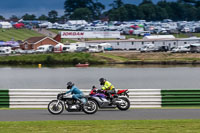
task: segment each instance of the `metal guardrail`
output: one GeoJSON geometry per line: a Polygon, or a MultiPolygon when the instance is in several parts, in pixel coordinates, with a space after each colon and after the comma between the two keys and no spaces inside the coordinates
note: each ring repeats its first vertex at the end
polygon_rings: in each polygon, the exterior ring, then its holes
{"type": "Polygon", "coordinates": [[[200,89],[187,89],[183,90],[161,90],[162,100],[162,107],[187,107],[185,106],[189,107],[193,107],[200,106],[200,89]]]}
{"type": "MultiPolygon", "coordinates": [[[[62,91],[62,92],[66,92],[66,89],[9,89],[9,107],[12,108],[47,108],[48,103],[52,100],[55,99],[56,99],[57,94],[62,91]]],[[[161,107],[161,90],[159,89],[129,89],[129,95],[130,95],[129,99],[131,102],[131,107],[135,108],[140,107],[140,108],[157,107],[161,107]]],[[[85,95],[89,94],[90,90],[82,89],[85,95]]]]}
{"type": "MultiPolygon", "coordinates": [[[[192,107],[200,106],[200,89],[186,89],[172,90],[150,89],[129,89],[129,95],[130,95],[129,99],[131,102],[131,107],[135,108],[162,107],[183,107],[187,106],[192,107]]],[[[7,90],[0,90],[0,108],[47,108],[48,103],[52,100],[56,98],[57,94],[62,91],[63,92],[67,91],[65,90],[67,89],[11,89],[7,90]]],[[[85,95],[89,94],[90,90],[88,89],[82,89],[85,95]]]]}
{"type": "Polygon", "coordinates": [[[8,90],[0,90],[0,108],[8,108],[9,106],[9,95],[8,90]]]}

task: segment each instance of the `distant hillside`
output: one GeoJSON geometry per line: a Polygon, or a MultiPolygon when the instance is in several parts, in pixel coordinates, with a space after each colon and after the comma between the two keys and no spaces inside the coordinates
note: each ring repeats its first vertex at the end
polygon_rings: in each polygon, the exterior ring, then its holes
{"type": "Polygon", "coordinates": [[[43,35],[31,30],[27,29],[0,29],[0,40],[3,41],[8,41],[14,39],[15,41],[20,40],[25,40],[30,37],[39,36],[43,36],[43,35]]]}

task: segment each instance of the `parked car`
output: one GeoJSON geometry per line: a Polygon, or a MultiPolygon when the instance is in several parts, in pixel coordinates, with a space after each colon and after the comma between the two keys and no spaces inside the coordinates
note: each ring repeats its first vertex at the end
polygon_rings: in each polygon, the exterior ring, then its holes
{"type": "Polygon", "coordinates": [[[190,45],[186,45],[182,46],[179,46],[173,49],[172,48],[172,53],[185,53],[190,52],[190,45]]]}
{"type": "Polygon", "coordinates": [[[26,51],[21,49],[18,49],[14,50],[14,53],[17,54],[25,54],[26,52],[26,51]]]}
{"type": "Polygon", "coordinates": [[[156,51],[156,48],[154,44],[145,44],[140,50],[140,52],[152,52],[156,51]]]}
{"type": "Polygon", "coordinates": [[[158,52],[165,52],[169,51],[169,47],[167,46],[159,46],[157,50],[155,51],[158,52]]]}
{"type": "Polygon", "coordinates": [[[78,48],[74,51],[77,52],[87,52],[88,50],[88,48],[84,47],[76,47],[78,48]]]}

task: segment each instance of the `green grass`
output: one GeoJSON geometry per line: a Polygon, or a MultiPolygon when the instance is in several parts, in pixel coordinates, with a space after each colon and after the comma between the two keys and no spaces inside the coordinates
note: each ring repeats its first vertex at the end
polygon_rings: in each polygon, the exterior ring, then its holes
{"type": "Polygon", "coordinates": [[[29,38],[29,37],[42,36],[44,36],[34,31],[27,29],[0,29],[0,40],[4,41],[8,41],[13,39],[16,40],[25,40],[29,38]]]}
{"type": "Polygon", "coordinates": [[[200,120],[87,120],[85,121],[33,121],[11,122],[0,122],[0,133],[12,133],[10,132],[19,133],[26,133],[31,132],[44,133],[56,133],[54,132],[61,133],[61,132],[68,133],[199,133],[200,129],[200,120]]]}
{"type": "Polygon", "coordinates": [[[144,36],[131,35],[125,35],[126,37],[126,39],[134,38],[135,39],[142,39],[143,37],[144,36]]]}
{"type": "Polygon", "coordinates": [[[27,55],[9,56],[0,56],[0,64],[20,65],[35,64],[47,64],[56,65],[63,64],[70,65],[79,63],[83,63],[87,62],[91,64],[104,64],[105,62],[105,61],[97,57],[92,56],[90,53],[56,53],[52,54],[31,54],[27,55]]]}
{"type": "Polygon", "coordinates": [[[181,54],[163,53],[135,53],[129,52],[131,53],[124,53],[123,55],[123,52],[119,53],[115,52],[107,52],[105,53],[97,53],[94,55],[100,58],[103,58],[108,61],[106,62],[113,63],[117,63],[134,64],[142,63],[145,64],[154,64],[152,63],[159,64],[199,64],[200,62],[200,57],[193,54],[181,54]]]}
{"type": "Polygon", "coordinates": [[[50,29],[48,30],[57,34],[62,31],[67,31],[65,30],[60,30],[54,29],[50,29]]]}
{"type": "Polygon", "coordinates": [[[109,58],[118,62],[121,62],[128,61],[128,59],[124,57],[120,56],[118,56],[106,53],[107,54],[103,53],[99,53],[95,55],[101,56],[105,58],[109,58]]]}
{"type": "Polygon", "coordinates": [[[192,33],[194,36],[199,37],[200,37],[200,33],[192,33]]]}

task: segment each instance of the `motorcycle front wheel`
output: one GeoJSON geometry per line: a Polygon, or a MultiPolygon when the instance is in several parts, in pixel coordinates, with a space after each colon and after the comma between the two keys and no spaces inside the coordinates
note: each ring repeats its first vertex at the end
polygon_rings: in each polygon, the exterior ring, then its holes
{"type": "Polygon", "coordinates": [[[48,105],[48,111],[52,114],[57,115],[63,112],[64,108],[64,106],[62,102],[58,102],[58,100],[52,100],[48,105]]]}
{"type": "Polygon", "coordinates": [[[123,101],[117,105],[117,108],[122,111],[125,111],[129,109],[130,105],[130,101],[125,97],[120,97],[119,99],[123,101]]]}
{"type": "Polygon", "coordinates": [[[85,112],[87,114],[93,114],[97,112],[98,108],[98,107],[97,103],[93,100],[88,100],[88,102],[84,105],[83,106],[83,112],[85,112]]]}

